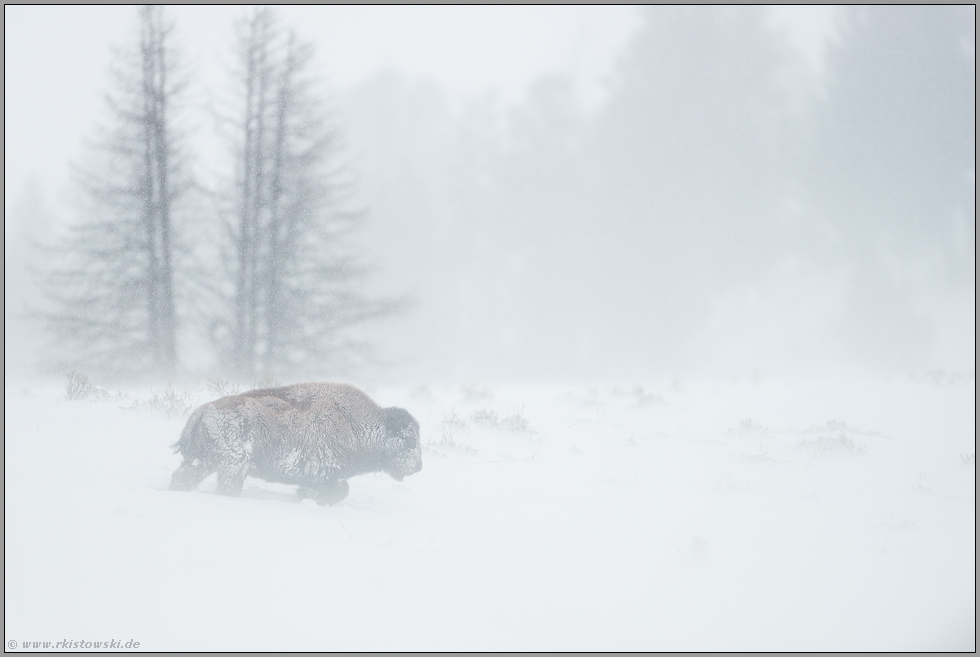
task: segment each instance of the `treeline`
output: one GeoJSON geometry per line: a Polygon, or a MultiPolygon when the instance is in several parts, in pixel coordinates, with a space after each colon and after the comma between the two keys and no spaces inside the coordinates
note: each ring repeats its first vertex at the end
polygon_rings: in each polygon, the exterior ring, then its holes
{"type": "Polygon", "coordinates": [[[451,379],[475,370],[501,377],[587,378],[597,372],[623,377],[682,366],[738,331],[759,334],[753,349],[804,354],[816,363],[830,355],[885,367],[928,366],[944,322],[967,322],[975,268],[975,39],[973,7],[843,7],[821,71],[810,68],[759,7],[652,7],[643,10],[644,23],[610,78],[608,100],[594,112],[580,109],[573,78],[557,74],[532,85],[525,102],[505,112],[489,98],[454,112],[436,88],[385,75],[364,84],[349,96],[355,138],[368,149],[363,171],[374,211],[392,237],[416,244],[396,266],[400,277],[413,279],[431,312],[412,316],[398,346],[409,351],[423,335],[440,347],[417,358],[435,373],[451,379]],[[412,267],[412,257],[426,252],[426,269],[412,267]],[[398,226],[412,226],[413,236],[398,234],[398,226]]]}
{"type": "Polygon", "coordinates": [[[363,353],[372,338],[411,369],[408,378],[560,380],[642,376],[718,355],[741,330],[748,361],[768,350],[776,365],[801,353],[812,363],[838,357],[885,367],[971,366],[975,279],[975,9],[969,6],[875,7],[843,7],[821,71],[809,68],[759,7],[651,7],[608,82],[608,99],[595,111],[581,109],[572,77],[557,74],[534,83],[522,104],[503,109],[490,98],[454,110],[436,86],[386,73],[348,90],[339,98],[360,156],[357,203],[339,145],[340,138],[311,69],[308,48],[266,10],[254,10],[238,26],[233,95],[216,104],[226,150],[223,162],[193,162],[189,137],[195,101],[160,9],[142,9],[140,44],[117,60],[107,124],[93,141],[92,160],[79,170],[89,216],[63,250],[67,262],[53,278],[50,324],[62,353],[90,371],[145,372],[196,366],[199,352],[228,374],[324,372],[363,353]],[[370,255],[385,262],[372,293],[400,289],[420,301],[395,330],[365,322],[394,308],[371,299],[351,237],[363,224],[362,205],[371,207],[370,255]],[[192,169],[216,172],[206,184],[192,175],[192,169]],[[950,347],[943,362],[935,346],[944,339],[950,347]]]}
{"type": "Polygon", "coordinates": [[[181,353],[189,331],[207,335],[207,357],[223,375],[253,380],[332,370],[363,354],[368,345],[351,338],[346,328],[394,310],[394,302],[369,300],[357,287],[365,272],[349,239],[364,215],[352,204],[350,173],[345,166],[336,127],[311,62],[312,46],[279,23],[273,10],[256,7],[236,27],[232,94],[213,107],[225,149],[224,162],[195,162],[191,126],[200,122],[189,68],[176,45],[175,27],[161,6],[140,8],[136,43],[115,53],[105,121],[91,141],[87,160],[75,170],[83,192],[83,220],[73,225],[69,239],[51,251],[57,263],[46,276],[47,308],[41,315],[54,340],[48,360],[115,377],[172,373],[193,358],[181,353]],[[201,168],[219,173],[207,185],[194,173],[201,168]]]}

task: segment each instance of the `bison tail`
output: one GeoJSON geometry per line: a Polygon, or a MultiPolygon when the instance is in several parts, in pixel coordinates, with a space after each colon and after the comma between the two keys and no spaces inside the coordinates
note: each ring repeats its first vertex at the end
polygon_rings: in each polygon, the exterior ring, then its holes
{"type": "Polygon", "coordinates": [[[179,453],[186,457],[194,455],[194,452],[199,451],[199,443],[201,438],[200,431],[205,407],[203,406],[194,411],[189,418],[187,423],[184,428],[178,441],[172,445],[174,453],[179,453]]]}

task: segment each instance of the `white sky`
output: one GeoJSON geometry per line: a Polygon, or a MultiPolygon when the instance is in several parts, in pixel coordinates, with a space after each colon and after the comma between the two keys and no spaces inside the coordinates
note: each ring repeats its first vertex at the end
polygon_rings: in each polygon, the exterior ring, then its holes
{"type": "MultiPolygon", "coordinates": [[[[441,85],[452,100],[492,93],[505,103],[518,102],[531,82],[544,74],[562,72],[572,75],[584,104],[592,108],[602,102],[605,78],[640,23],[635,7],[571,7],[431,7],[319,7],[280,7],[285,24],[295,26],[302,37],[315,41],[320,68],[340,91],[383,69],[392,69],[412,78],[427,78],[441,85]]],[[[83,140],[103,111],[101,95],[106,89],[111,46],[130,42],[135,19],[134,7],[87,6],[5,6],[5,211],[33,176],[47,196],[56,196],[66,188],[70,161],[81,154],[83,140]]],[[[180,7],[171,8],[185,52],[196,65],[202,85],[216,84],[229,57],[232,22],[245,11],[240,7],[180,7]]],[[[773,9],[773,21],[791,30],[801,50],[815,66],[832,22],[833,7],[786,7],[773,9]]]]}

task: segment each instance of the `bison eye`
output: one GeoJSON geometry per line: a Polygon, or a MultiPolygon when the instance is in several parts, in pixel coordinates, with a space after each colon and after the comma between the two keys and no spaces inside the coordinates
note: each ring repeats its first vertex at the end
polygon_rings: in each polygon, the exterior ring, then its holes
{"type": "Polygon", "coordinates": [[[417,443],[417,436],[413,433],[406,433],[401,435],[405,442],[408,447],[412,448],[416,447],[417,443]]]}

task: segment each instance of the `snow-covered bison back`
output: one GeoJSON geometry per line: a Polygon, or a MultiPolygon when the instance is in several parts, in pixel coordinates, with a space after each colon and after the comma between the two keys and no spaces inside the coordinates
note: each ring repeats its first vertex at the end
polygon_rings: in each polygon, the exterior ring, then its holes
{"type": "Polygon", "coordinates": [[[319,504],[333,504],[347,497],[349,476],[383,470],[398,480],[422,468],[418,423],[406,410],[399,408],[380,408],[364,393],[351,385],[326,383],[304,383],[284,387],[256,390],[219,399],[201,406],[193,411],[174,449],[183,456],[182,464],[172,475],[170,490],[190,490],[213,472],[218,472],[218,492],[238,496],[247,475],[270,481],[300,485],[300,496],[313,497],[319,504]]]}

